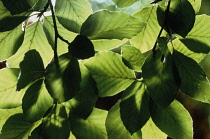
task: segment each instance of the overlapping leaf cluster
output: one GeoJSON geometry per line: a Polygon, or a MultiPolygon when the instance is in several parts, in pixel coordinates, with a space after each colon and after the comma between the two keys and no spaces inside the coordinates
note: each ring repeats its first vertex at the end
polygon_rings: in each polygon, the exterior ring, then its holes
{"type": "MultiPolygon", "coordinates": [[[[201,4],[201,0],[164,0],[156,4],[148,4],[153,1],[146,2],[145,7],[132,15],[117,11],[100,10],[93,13],[90,4],[85,0],[57,0],[54,9],[56,13],[52,12],[52,4],[50,0],[0,0],[0,60],[7,60],[8,67],[0,70],[0,138],[5,139],[43,139],[74,139],[164,139],[168,136],[177,139],[193,139],[193,122],[188,112],[181,103],[176,100],[179,91],[198,101],[210,104],[210,83],[199,63],[210,51],[210,29],[208,25],[210,17],[206,15],[197,15],[201,4]],[[99,97],[110,97],[122,92],[121,98],[109,111],[96,108],[96,102],[99,97]],[[34,13],[38,20],[32,23],[30,18],[34,13]],[[51,11],[53,15],[45,15],[46,11],[51,11]],[[112,49],[118,47],[119,52],[112,49]]],[[[113,0],[119,8],[129,7],[134,3],[142,0],[113,0]]]]}

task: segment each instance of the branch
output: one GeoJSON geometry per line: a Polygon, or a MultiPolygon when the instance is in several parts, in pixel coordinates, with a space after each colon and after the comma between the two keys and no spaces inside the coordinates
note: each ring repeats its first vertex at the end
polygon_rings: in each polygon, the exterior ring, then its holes
{"type": "Polygon", "coordinates": [[[52,3],[52,1],[50,0],[48,0],[49,5],[51,10],[53,22],[54,32],[55,30],[55,35],[54,50],[54,58],[57,59],[58,59],[57,48],[57,39],[59,38],[59,34],[58,33],[56,19],[53,6],[52,3]]]}
{"type": "Polygon", "coordinates": [[[167,20],[169,12],[171,0],[169,0],[168,3],[167,8],[165,12],[164,22],[159,33],[155,43],[153,47],[152,51],[155,55],[155,51],[157,46],[158,40],[160,37],[164,28],[166,27],[166,31],[170,34],[168,35],[171,35],[170,31],[167,25],[167,20]]]}

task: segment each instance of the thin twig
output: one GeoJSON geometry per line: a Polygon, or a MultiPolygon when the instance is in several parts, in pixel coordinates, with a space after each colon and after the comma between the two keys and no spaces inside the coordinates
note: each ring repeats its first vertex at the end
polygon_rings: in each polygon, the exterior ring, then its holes
{"type": "Polygon", "coordinates": [[[54,58],[57,59],[58,58],[57,49],[57,42],[58,40],[57,39],[59,38],[59,34],[58,33],[56,19],[53,6],[51,0],[48,0],[52,15],[53,23],[54,30],[55,34],[54,49],[54,58]]]}
{"type": "Polygon", "coordinates": [[[168,24],[167,21],[170,7],[171,0],[169,0],[168,3],[167,8],[165,12],[164,22],[158,35],[155,43],[153,47],[152,51],[155,55],[155,51],[157,46],[158,40],[160,37],[164,28],[166,27],[166,31],[170,34],[169,35],[171,34],[169,29],[167,25],[168,24]]]}

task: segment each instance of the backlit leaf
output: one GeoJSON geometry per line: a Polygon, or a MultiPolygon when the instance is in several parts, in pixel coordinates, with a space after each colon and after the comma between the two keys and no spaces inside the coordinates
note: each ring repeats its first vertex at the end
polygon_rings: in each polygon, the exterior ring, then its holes
{"type": "Polygon", "coordinates": [[[135,47],[136,47],[143,53],[149,50],[153,47],[155,43],[159,32],[161,28],[158,23],[157,18],[156,12],[157,8],[157,6],[153,6],[151,7],[147,7],[143,9],[139,12],[133,15],[135,17],[142,17],[147,23],[146,25],[139,34],[131,39],[131,44],[135,47]]]}
{"type": "Polygon", "coordinates": [[[174,139],[193,139],[193,123],[189,113],[188,112],[179,102],[175,100],[166,108],[164,109],[157,105],[153,102],[152,106],[150,111],[152,119],[158,128],[159,128],[170,137],[174,139]]]}
{"type": "Polygon", "coordinates": [[[120,102],[118,102],[109,110],[108,115],[106,119],[106,128],[108,136],[108,139],[142,139],[142,135],[140,130],[132,135],[130,133],[125,127],[121,119],[120,114],[120,102]]]}
{"type": "Polygon", "coordinates": [[[25,87],[30,83],[44,76],[45,71],[41,56],[39,54],[36,50],[29,50],[25,55],[24,60],[20,63],[20,67],[21,71],[20,76],[17,83],[17,89],[18,91],[25,87]]]}
{"type": "Polygon", "coordinates": [[[94,109],[93,111],[88,118],[84,120],[83,118],[78,117],[75,115],[70,115],[71,129],[72,132],[77,139],[107,139],[107,135],[105,125],[105,120],[107,116],[107,111],[98,109],[94,109]]]}
{"type": "Polygon", "coordinates": [[[134,3],[140,0],[113,0],[118,7],[121,8],[128,7],[132,5],[134,3]]]}
{"type": "Polygon", "coordinates": [[[111,12],[104,10],[96,12],[94,14],[90,15],[87,19],[83,24],[81,30],[81,34],[86,36],[90,39],[118,39],[131,38],[139,33],[145,25],[145,22],[140,18],[135,18],[127,14],[120,12],[111,12]]]}
{"type": "Polygon", "coordinates": [[[21,29],[21,25],[18,26],[12,30],[4,32],[1,32],[0,35],[0,61],[4,60],[8,58],[14,54],[18,49],[21,45],[23,41],[24,32],[21,29]]]}
{"type": "Polygon", "coordinates": [[[37,81],[33,84],[27,89],[22,101],[23,101],[22,107],[23,109],[23,113],[25,114],[26,120],[30,121],[31,122],[35,122],[41,119],[45,114],[47,110],[51,107],[53,103],[53,99],[50,96],[43,83],[43,79],[37,81]]]}
{"type": "Polygon", "coordinates": [[[92,14],[92,10],[89,4],[86,0],[56,0],[55,11],[56,11],[56,15],[59,21],[63,26],[69,30],[74,32],[79,33],[83,22],[87,19],[90,14],[92,14]]]}
{"type": "Polygon", "coordinates": [[[128,131],[132,134],[140,130],[150,117],[149,108],[149,102],[150,98],[149,94],[146,90],[146,86],[141,82],[135,82],[125,90],[123,94],[121,103],[120,104],[120,113],[123,123],[128,131]]]}
{"type": "Polygon", "coordinates": [[[131,69],[137,71],[141,71],[141,68],[144,62],[144,58],[145,58],[141,52],[139,51],[140,50],[132,46],[123,46],[122,49],[122,53],[123,61],[127,67],[128,66],[131,69]]]}
{"type": "Polygon", "coordinates": [[[179,52],[175,50],[173,55],[181,80],[181,89],[183,92],[184,93],[192,98],[203,102],[210,103],[210,94],[209,96],[210,85],[209,81],[208,81],[204,72],[200,66],[192,59],[185,56],[179,52]]]}
{"type": "Polygon", "coordinates": [[[69,137],[70,131],[70,125],[69,121],[65,107],[61,104],[55,104],[51,109],[47,116],[44,118],[42,124],[40,125],[41,131],[40,130],[43,139],[67,139],[69,137]]]}
{"type": "Polygon", "coordinates": [[[98,93],[96,86],[96,84],[91,75],[84,65],[82,63],[78,63],[80,64],[81,76],[81,80],[80,89],[72,99],[62,104],[69,108],[73,113],[81,117],[82,118],[86,119],[92,111],[98,97],[97,93],[98,93]]]}
{"type": "Polygon", "coordinates": [[[112,96],[127,88],[135,79],[134,72],[126,67],[122,61],[122,57],[118,54],[111,52],[100,52],[92,58],[89,59],[85,64],[85,65],[88,69],[92,75],[97,84],[97,87],[99,91],[99,96],[103,97],[108,96],[112,96]]]}
{"type": "Polygon", "coordinates": [[[168,51],[167,55],[165,55],[163,61],[162,58],[163,56],[159,50],[158,49],[154,55],[154,53],[148,56],[142,68],[142,74],[145,84],[146,84],[151,96],[154,101],[164,108],[168,106],[176,97],[179,89],[179,76],[176,70],[175,64],[173,62],[171,54],[168,51]]]}
{"type": "Polygon", "coordinates": [[[52,98],[56,101],[60,103],[67,101],[75,96],[75,95],[78,91],[80,87],[81,75],[78,62],[76,58],[73,57],[68,53],[61,55],[58,59],[49,64],[47,68],[45,81],[46,87],[50,94],[52,98]]]}
{"type": "Polygon", "coordinates": [[[198,13],[201,7],[201,1],[203,0],[187,0],[190,2],[194,9],[196,13],[198,13]]]}
{"type": "Polygon", "coordinates": [[[51,60],[53,56],[53,52],[50,45],[49,44],[45,35],[42,27],[42,23],[39,21],[30,25],[26,28],[26,33],[24,37],[24,41],[20,48],[18,50],[13,56],[9,58],[7,62],[10,67],[19,67],[19,63],[23,60],[24,54],[28,51],[34,49],[39,52],[43,60],[44,66],[46,66],[51,60]]]}
{"type": "Polygon", "coordinates": [[[152,120],[151,117],[143,127],[141,130],[142,132],[142,138],[145,139],[166,139],[167,137],[167,135],[158,128],[152,120]]]}
{"type": "Polygon", "coordinates": [[[7,68],[0,70],[1,77],[0,80],[0,107],[1,109],[5,109],[16,108],[16,107],[21,106],[22,102],[23,94],[24,96],[25,91],[24,89],[18,92],[16,91],[16,87],[18,75],[19,73],[19,69],[12,69],[7,68]]]}

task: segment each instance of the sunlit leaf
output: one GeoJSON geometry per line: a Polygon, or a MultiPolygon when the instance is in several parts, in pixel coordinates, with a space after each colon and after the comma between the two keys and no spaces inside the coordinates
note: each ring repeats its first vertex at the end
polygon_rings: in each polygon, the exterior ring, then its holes
{"type": "Polygon", "coordinates": [[[16,85],[19,72],[19,69],[12,69],[7,68],[0,70],[1,77],[0,80],[0,108],[3,109],[15,108],[19,106],[21,106],[22,102],[23,94],[24,96],[25,91],[24,89],[18,92],[16,90],[16,85]]]}
{"type": "MultiPolygon", "coordinates": [[[[54,27],[53,23],[52,16],[48,16],[44,18],[44,21],[43,28],[49,43],[52,47],[54,50],[55,42],[55,36],[54,27]]],[[[64,39],[68,40],[69,43],[74,40],[74,38],[78,35],[75,33],[71,32],[66,29],[56,20],[57,22],[56,21],[57,25],[57,28],[59,33],[64,39]]],[[[68,45],[67,43],[62,41],[63,40],[58,39],[57,45],[58,47],[57,46],[58,55],[61,55],[68,52],[68,45]]]]}
{"type": "Polygon", "coordinates": [[[41,56],[39,54],[36,50],[30,50],[25,54],[24,59],[20,64],[21,73],[17,83],[17,89],[18,91],[22,89],[28,85],[30,83],[44,76],[45,71],[41,56]]]}
{"type": "Polygon", "coordinates": [[[131,39],[131,44],[135,47],[136,47],[143,53],[151,49],[154,45],[157,39],[158,34],[161,28],[158,23],[157,18],[156,12],[157,8],[157,6],[153,6],[151,7],[147,7],[143,9],[139,12],[133,15],[135,17],[142,17],[147,23],[146,25],[140,33],[136,36],[131,39]]]}
{"type": "Polygon", "coordinates": [[[23,109],[23,113],[25,114],[26,120],[30,121],[31,122],[35,122],[41,119],[45,114],[47,110],[51,107],[53,103],[53,99],[50,96],[43,83],[43,79],[37,81],[33,84],[27,89],[22,101],[23,101],[22,107],[23,109]]]}
{"type": "Polygon", "coordinates": [[[158,49],[154,55],[154,53],[148,56],[142,68],[142,74],[145,84],[146,84],[151,96],[154,101],[164,108],[166,107],[176,98],[179,88],[180,81],[178,73],[174,63],[173,62],[171,54],[168,51],[167,55],[164,56],[164,59],[162,59],[163,56],[159,50],[158,49]]]}
{"type": "Polygon", "coordinates": [[[210,94],[209,96],[210,85],[209,81],[208,81],[204,72],[200,66],[192,59],[185,56],[179,52],[178,51],[174,51],[174,54],[173,54],[176,65],[178,69],[179,74],[181,79],[181,90],[187,95],[197,100],[204,102],[210,103],[210,94]]]}
{"type": "Polygon", "coordinates": [[[106,128],[108,136],[108,139],[142,139],[142,135],[140,130],[132,135],[129,132],[125,127],[121,119],[120,114],[120,102],[118,102],[109,110],[108,115],[106,119],[106,128]]]}
{"type": "Polygon", "coordinates": [[[140,0],[113,0],[118,7],[121,8],[128,7],[132,5],[134,3],[140,0]]]}
{"type": "Polygon", "coordinates": [[[94,49],[98,51],[106,51],[117,47],[120,46],[128,41],[128,39],[118,40],[120,39],[99,39],[95,40],[91,40],[94,46],[94,49]]]}
{"type": "Polygon", "coordinates": [[[105,125],[105,120],[107,116],[107,111],[98,109],[94,109],[90,116],[85,120],[82,118],[78,117],[75,115],[70,115],[71,129],[72,132],[77,139],[107,139],[107,135],[105,125]]]}
{"type": "Polygon", "coordinates": [[[132,46],[123,46],[122,49],[122,53],[123,61],[127,67],[128,66],[130,69],[138,71],[141,71],[141,68],[144,62],[144,58],[145,58],[141,52],[139,51],[140,50],[132,46]]]}
{"type": "Polygon", "coordinates": [[[87,19],[83,24],[81,30],[81,34],[86,36],[91,39],[119,39],[130,38],[138,34],[142,29],[145,25],[145,22],[140,18],[135,18],[127,14],[120,12],[111,12],[104,10],[96,12],[94,14],[90,15],[87,19]]]}
{"type": "Polygon", "coordinates": [[[132,134],[140,130],[150,117],[149,108],[149,102],[150,98],[149,94],[146,90],[146,86],[141,82],[135,82],[125,90],[123,94],[121,103],[120,104],[120,113],[123,123],[128,131],[132,134]]]}
{"type": "Polygon", "coordinates": [[[24,54],[28,51],[34,49],[39,52],[43,60],[44,66],[46,66],[51,60],[53,56],[53,52],[50,45],[49,44],[45,35],[42,27],[42,23],[38,21],[38,22],[32,24],[26,28],[26,33],[24,37],[24,41],[20,48],[18,50],[12,57],[8,59],[8,65],[11,67],[19,67],[19,63],[23,60],[24,54]]]}
{"type": "Polygon", "coordinates": [[[177,39],[173,41],[173,48],[177,51],[194,60],[199,63],[203,58],[209,50],[207,49],[210,49],[210,47],[207,47],[203,44],[195,40],[191,39],[185,39],[181,40],[177,39]],[[193,49],[195,49],[193,50],[198,52],[194,52],[192,51],[193,49]]]}
{"type": "Polygon", "coordinates": [[[78,62],[77,59],[71,56],[69,56],[71,55],[67,53],[62,55],[58,58],[58,59],[49,64],[47,68],[45,81],[46,87],[50,94],[52,98],[56,101],[60,103],[67,101],[75,96],[75,95],[78,91],[80,87],[81,75],[78,62]]]}
{"type": "Polygon", "coordinates": [[[0,134],[0,138],[5,139],[13,139],[11,138],[20,139],[28,139],[28,137],[34,129],[35,128],[40,125],[41,121],[38,121],[32,124],[28,122],[24,119],[24,115],[21,113],[17,113],[17,114],[10,116],[5,123],[3,127],[1,132],[3,132],[0,134]]]}
{"type": "Polygon", "coordinates": [[[0,35],[0,61],[4,60],[8,58],[14,54],[18,49],[21,45],[23,41],[24,32],[21,29],[21,25],[18,26],[12,30],[4,32],[1,32],[0,35]]]}
{"type": "Polygon", "coordinates": [[[86,69],[82,63],[78,63],[80,64],[81,78],[81,80],[80,89],[73,98],[66,102],[62,104],[69,108],[73,113],[81,117],[82,118],[86,119],[92,111],[98,97],[97,93],[98,93],[95,82],[92,77],[88,70],[86,69]]]}
{"type": "Polygon", "coordinates": [[[188,112],[179,102],[175,100],[168,107],[164,109],[157,105],[155,105],[154,101],[153,103],[150,111],[152,119],[158,128],[159,128],[170,137],[174,138],[175,139],[193,139],[193,123],[189,113],[188,112]]]}
{"type": "Polygon", "coordinates": [[[154,123],[151,118],[147,121],[147,122],[143,127],[141,130],[142,132],[142,138],[145,139],[166,139],[167,137],[167,135],[158,128],[154,123]]]}
{"type": "Polygon", "coordinates": [[[196,13],[198,13],[201,7],[201,1],[203,0],[187,0],[190,2],[196,13]]]}
{"type": "Polygon", "coordinates": [[[59,21],[63,26],[69,30],[74,32],[79,33],[83,22],[87,19],[90,14],[92,14],[92,10],[89,4],[86,0],[56,0],[55,11],[56,11],[56,15],[59,21]]]}
{"type": "Polygon", "coordinates": [[[0,119],[0,133],[1,131],[3,126],[7,120],[8,118],[9,120],[9,117],[13,115],[18,113],[22,113],[22,108],[20,107],[16,107],[18,108],[4,109],[0,109],[0,114],[1,112],[0,119]]]}
{"type": "Polygon", "coordinates": [[[47,116],[43,119],[43,121],[41,125],[41,131],[40,131],[43,138],[44,139],[67,139],[69,137],[70,131],[70,125],[67,114],[65,107],[61,104],[55,104],[51,109],[47,116]]]}
{"type": "Polygon", "coordinates": [[[103,97],[107,96],[111,96],[116,94],[125,89],[135,80],[134,72],[126,67],[122,61],[122,57],[118,54],[111,52],[100,52],[92,58],[89,59],[85,64],[85,65],[88,69],[92,75],[97,84],[97,87],[99,91],[99,96],[103,97]]]}
{"type": "Polygon", "coordinates": [[[207,48],[208,52],[209,52],[210,46],[210,39],[209,41],[210,33],[210,29],[208,25],[208,24],[210,21],[210,17],[206,15],[197,15],[196,18],[194,26],[191,31],[190,31],[186,37],[187,38],[183,40],[181,40],[189,49],[195,52],[196,52],[207,50],[204,48],[207,47],[209,48],[208,50],[207,48]],[[188,40],[192,40],[191,43],[187,43],[186,40],[187,39],[188,40]],[[195,43],[196,41],[196,45],[195,43]]]}

